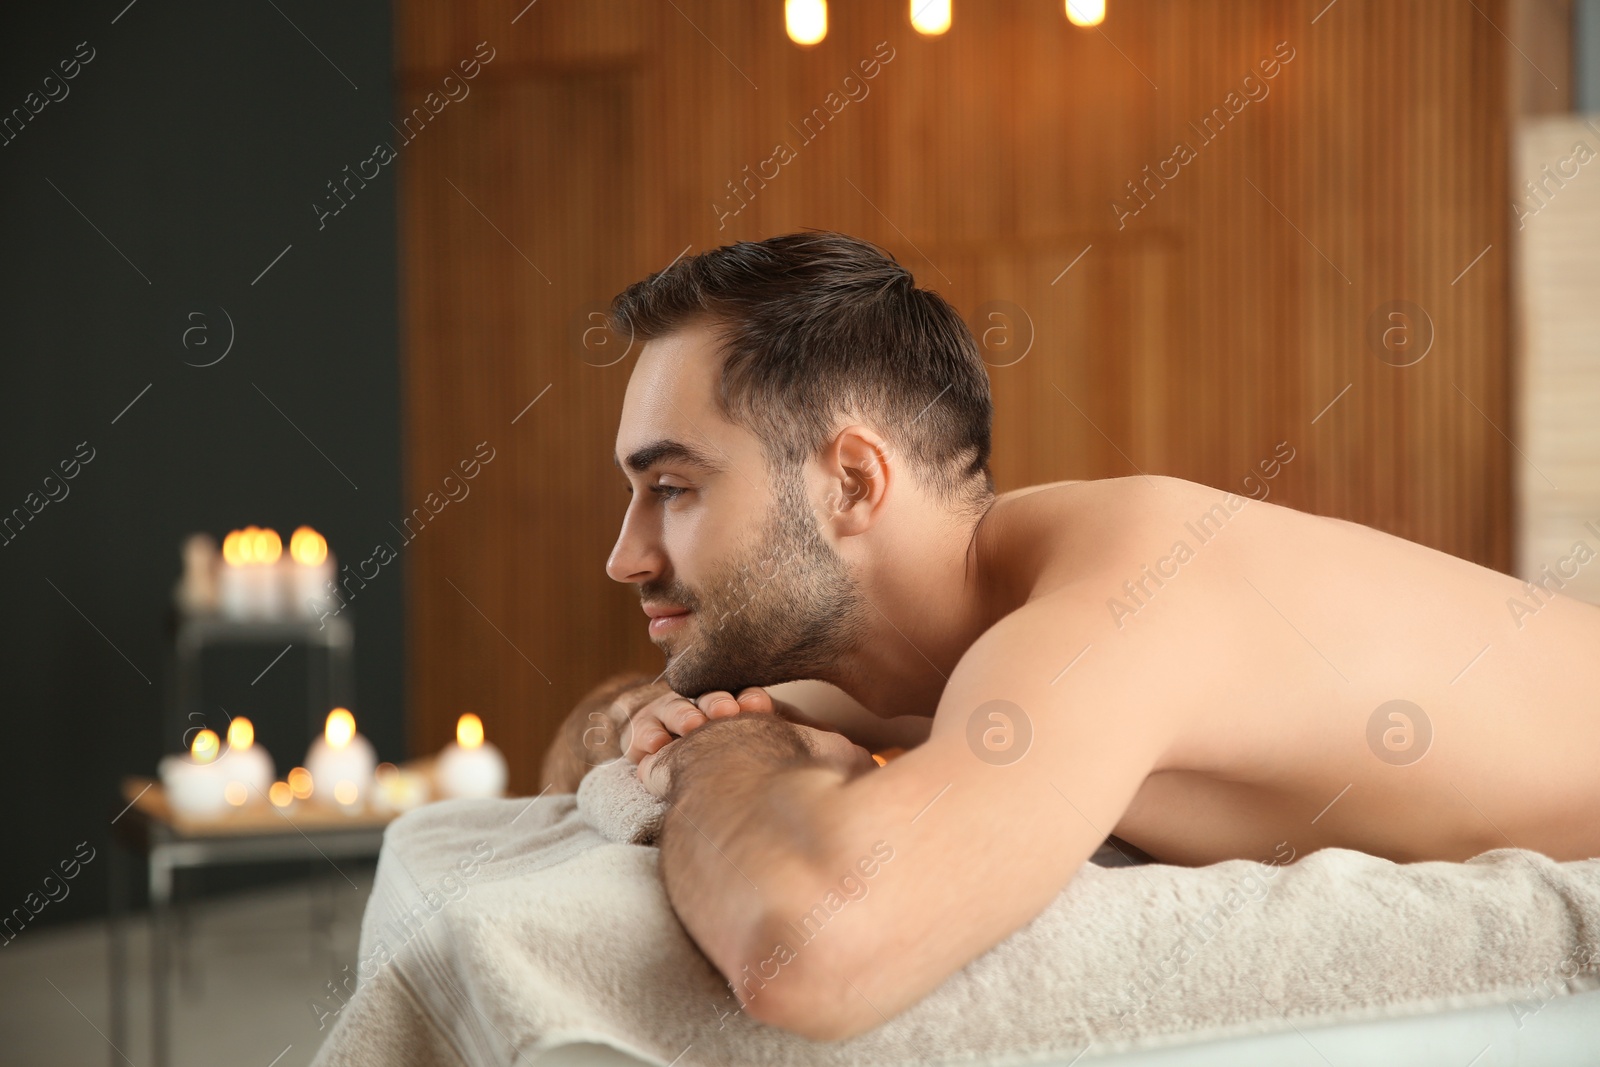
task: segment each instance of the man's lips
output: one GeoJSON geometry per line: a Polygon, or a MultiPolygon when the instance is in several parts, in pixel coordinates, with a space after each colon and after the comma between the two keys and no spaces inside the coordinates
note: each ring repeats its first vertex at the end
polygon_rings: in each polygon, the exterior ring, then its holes
{"type": "Polygon", "coordinates": [[[670,605],[644,605],[644,611],[651,618],[648,627],[649,633],[653,636],[665,633],[684,625],[691,609],[670,605]]]}

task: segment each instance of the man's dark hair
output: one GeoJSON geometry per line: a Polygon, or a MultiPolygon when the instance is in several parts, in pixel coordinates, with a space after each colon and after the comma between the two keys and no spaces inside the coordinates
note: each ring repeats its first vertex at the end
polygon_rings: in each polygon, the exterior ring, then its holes
{"type": "Polygon", "coordinates": [[[739,242],[682,259],[620,293],[611,305],[611,329],[644,342],[696,323],[709,323],[724,346],[718,403],[726,418],[758,435],[773,470],[791,469],[817,455],[845,418],[858,417],[875,427],[907,461],[917,481],[954,510],[976,513],[986,507],[994,492],[990,471],[992,406],[987,375],[972,333],[955,309],[933,290],[916,288],[912,274],[888,253],[867,242],[834,232],[806,231],[753,242],[739,242]]]}

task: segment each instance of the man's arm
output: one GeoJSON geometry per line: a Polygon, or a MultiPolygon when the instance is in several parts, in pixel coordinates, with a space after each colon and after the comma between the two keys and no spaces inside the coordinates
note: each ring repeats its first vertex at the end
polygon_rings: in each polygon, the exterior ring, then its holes
{"type": "MultiPolygon", "coordinates": [[[[767,714],[744,714],[711,721],[665,747],[654,759],[665,762],[667,812],[660,837],[661,867],[668,897],[693,938],[730,981],[737,983],[753,937],[764,932],[773,901],[783,898],[782,888],[797,878],[809,879],[810,868],[823,858],[803,819],[792,818],[813,809],[817,793],[835,788],[857,774],[876,772],[876,763],[840,735],[822,733],[767,714]]],[[[664,769],[643,766],[646,778],[659,782],[664,769]]]]}
{"type": "Polygon", "coordinates": [[[854,743],[875,751],[892,748],[911,749],[926,740],[931,726],[931,717],[903,715],[884,719],[866,708],[844,691],[828,683],[816,680],[803,680],[768,686],[766,690],[786,717],[803,725],[835,730],[854,743]]]}
{"type": "Polygon", "coordinates": [[[683,923],[755,1018],[815,1039],[835,1040],[866,1032],[908,1007],[1044,910],[1111,831],[1174,737],[1179,713],[1147,666],[1158,650],[1130,634],[1116,635],[1060,676],[1062,648],[1081,647],[1089,624],[1064,626],[1061,607],[1033,603],[1003,620],[970,648],[946,684],[929,741],[882,768],[849,775],[784,740],[784,723],[756,715],[711,723],[676,742],[661,864],[671,900],[683,923]]]}
{"type": "Polygon", "coordinates": [[[668,687],[645,674],[630,672],[615,675],[599,683],[581,698],[559,728],[546,751],[541,768],[541,792],[575,793],[584,775],[594,766],[623,756],[628,718],[651,700],[668,691],[668,687]]]}

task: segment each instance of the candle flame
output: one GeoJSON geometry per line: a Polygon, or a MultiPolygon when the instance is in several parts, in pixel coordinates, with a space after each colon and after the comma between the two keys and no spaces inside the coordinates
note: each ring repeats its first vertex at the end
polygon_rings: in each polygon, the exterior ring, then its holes
{"type": "Polygon", "coordinates": [[[334,798],[339,805],[349,806],[354,804],[358,797],[358,789],[355,783],[347,780],[341,780],[334,787],[334,798]]]}
{"type": "Polygon", "coordinates": [[[260,564],[269,565],[276,563],[282,552],[282,543],[278,534],[270,528],[256,530],[254,537],[252,552],[253,562],[260,564]]]}
{"type": "Polygon", "coordinates": [[[252,747],[254,740],[254,733],[253,724],[246,717],[235,717],[230,724],[227,733],[227,739],[230,750],[244,751],[252,747]]]}
{"type": "Polygon", "coordinates": [[[235,530],[228,533],[223,542],[222,553],[225,563],[231,566],[239,566],[246,562],[241,531],[235,530]]]}
{"type": "Polygon", "coordinates": [[[313,789],[312,777],[308,770],[303,767],[294,767],[287,776],[287,784],[294,797],[300,799],[305,799],[311,796],[313,789]]]}
{"type": "Polygon", "coordinates": [[[294,797],[292,787],[286,782],[280,781],[272,784],[269,790],[269,799],[275,807],[282,808],[289,806],[294,797]]]}
{"type": "Polygon", "coordinates": [[[459,718],[456,733],[457,743],[463,748],[476,748],[482,745],[484,738],[484,732],[482,722],[479,716],[471,712],[462,714],[459,718]]]}
{"type": "Polygon", "coordinates": [[[196,734],[191,746],[191,752],[196,763],[208,763],[214,760],[219,752],[219,739],[217,734],[209,729],[202,729],[196,734]]]}
{"type": "Polygon", "coordinates": [[[260,528],[252,524],[239,531],[239,550],[242,563],[247,565],[257,562],[256,552],[257,536],[260,532],[260,528]]]}
{"type": "Polygon", "coordinates": [[[340,707],[332,710],[327,717],[325,728],[325,737],[328,744],[334,748],[339,749],[347,745],[355,734],[355,722],[353,716],[347,709],[340,707]]]}
{"type": "Polygon", "coordinates": [[[326,540],[313,529],[308,526],[301,526],[293,532],[290,542],[290,554],[292,559],[299,564],[311,566],[322,563],[328,555],[326,540]]]}
{"type": "Polygon", "coordinates": [[[235,781],[229,781],[225,787],[224,794],[226,801],[231,805],[237,807],[242,806],[248,798],[248,791],[246,786],[243,782],[235,781]]]}
{"type": "Polygon", "coordinates": [[[224,539],[222,553],[225,562],[232,566],[256,564],[270,565],[276,563],[283,549],[279,535],[272,529],[250,525],[241,530],[231,531],[224,539]]]}

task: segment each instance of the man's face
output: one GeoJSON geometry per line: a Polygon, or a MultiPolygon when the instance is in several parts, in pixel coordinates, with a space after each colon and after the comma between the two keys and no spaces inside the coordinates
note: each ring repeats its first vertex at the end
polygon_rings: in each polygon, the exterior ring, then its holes
{"type": "Polygon", "coordinates": [[[685,696],[829,675],[831,666],[864,635],[866,608],[842,560],[821,533],[800,470],[773,477],[754,433],[726,421],[714,401],[721,358],[709,329],[694,326],[645,344],[628,386],[615,450],[633,492],[606,571],[617,581],[637,584],[646,611],[680,612],[650,623],[650,638],[669,657],[663,680],[685,696]]]}

